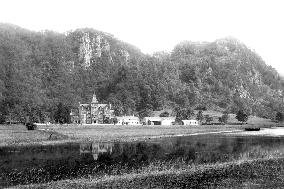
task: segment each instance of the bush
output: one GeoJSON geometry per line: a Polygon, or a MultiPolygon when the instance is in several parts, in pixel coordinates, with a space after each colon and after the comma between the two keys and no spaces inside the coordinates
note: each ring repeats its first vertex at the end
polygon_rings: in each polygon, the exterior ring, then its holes
{"type": "Polygon", "coordinates": [[[219,118],[219,122],[222,122],[220,123],[226,124],[228,121],[229,116],[227,115],[229,114],[225,113],[220,117],[219,118]]]}
{"type": "Polygon", "coordinates": [[[112,122],[114,125],[118,123],[118,119],[115,117],[116,118],[112,118],[112,122]]]}
{"type": "Polygon", "coordinates": [[[199,111],[196,117],[197,120],[200,121],[201,124],[204,118],[202,110],[199,110],[199,111]]]}
{"type": "Polygon", "coordinates": [[[211,123],[213,121],[213,117],[208,116],[210,115],[205,115],[204,117],[207,125],[211,123]]]}
{"type": "Polygon", "coordinates": [[[207,110],[206,106],[198,105],[195,109],[195,110],[199,110],[206,111],[207,110]]]}
{"type": "Polygon", "coordinates": [[[5,117],[6,116],[4,116],[0,114],[0,124],[4,124],[6,120],[5,117]]]}
{"type": "Polygon", "coordinates": [[[33,123],[26,123],[25,125],[28,131],[29,130],[35,130],[37,127],[37,125],[33,123]]]}

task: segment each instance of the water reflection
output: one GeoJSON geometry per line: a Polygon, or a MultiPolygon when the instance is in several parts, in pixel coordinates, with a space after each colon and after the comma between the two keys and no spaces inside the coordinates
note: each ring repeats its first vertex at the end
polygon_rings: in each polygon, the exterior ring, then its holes
{"type": "Polygon", "coordinates": [[[73,143],[45,146],[40,146],[0,147],[0,188],[3,186],[10,186],[18,184],[23,184],[45,182],[53,180],[69,179],[91,175],[118,174],[122,174],[130,170],[136,169],[156,161],[164,161],[168,162],[181,160],[185,163],[195,163],[193,164],[222,162],[229,161],[241,158],[261,158],[271,155],[284,156],[284,138],[280,137],[273,137],[253,136],[254,137],[217,135],[206,135],[157,139],[149,141],[127,143],[113,142],[87,142],[79,144],[73,143]]]}
{"type": "Polygon", "coordinates": [[[114,143],[106,142],[101,142],[99,143],[93,142],[91,143],[81,143],[80,146],[80,154],[92,154],[94,160],[98,160],[99,155],[102,154],[107,154],[107,153],[111,154],[113,149],[114,143]]]}
{"type": "Polygon", "coordinates": [[[242,158],[246,156],[249,158],[261,158],[269,154],[271,155],[284,156],[284,139],[280,138],[266,137],[236,137],[217,135],[202,135],[204,136],[182,137],[178,137],[159,139],[152,141],[143,142],[121,143],[100,142],[84,143],[80,144],[80,154],[87,154],[92,155],[93,159],[98,163],[103,162],[133,166],[140,163],[147,163],[158,160],[170,160],[181,159],[186,162],[203,163],[223,162],[242,158]]]}

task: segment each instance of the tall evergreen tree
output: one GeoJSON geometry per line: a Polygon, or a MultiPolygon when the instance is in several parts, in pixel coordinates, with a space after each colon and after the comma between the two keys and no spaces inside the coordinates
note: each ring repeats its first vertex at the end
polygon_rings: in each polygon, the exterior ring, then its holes
{"type": "Polygon", "coordinates": [[[241,122],[243,122],[241,123],[247,122],[248,118],[248,114],[243,111],[244,110],[239,110],[236,116],[236,119],[241,122]]]}

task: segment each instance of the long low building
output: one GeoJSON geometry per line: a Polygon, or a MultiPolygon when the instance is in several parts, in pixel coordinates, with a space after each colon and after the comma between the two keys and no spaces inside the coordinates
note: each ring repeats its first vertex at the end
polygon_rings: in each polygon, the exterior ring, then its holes
{"type": "Polygon", "coordinates": [[[182,120],[184,126],[185,125],[189,125],[198,126],[199,125],[199,121],[197,120],[182,120]]]}
{"type": "Polygon", "coordinates": [[[120,117],[116,117],[118,122],[117,123],[116,125],[141,125],[139,118],[135,116],[124,116],[120,117]]]}
{"type": "Polygon", "coordinates": [[[173,125],[175,121],[175,117],[145,117],[143,120],[143,122],[147,125],[173,125]]]}

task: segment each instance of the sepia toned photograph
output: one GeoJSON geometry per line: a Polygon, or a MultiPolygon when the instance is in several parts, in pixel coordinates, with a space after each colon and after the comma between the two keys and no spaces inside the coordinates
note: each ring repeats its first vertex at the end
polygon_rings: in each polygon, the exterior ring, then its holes
{"type": "Polygon", "coordinates": [[[284,1],[279,0],[60,0],[0,0],[0,189],[82,189],[109,188],[130,189],[169,188],[251,189],[262,188],[284,188],[284,58],[283,54],[284,34],[284,1]]]}

